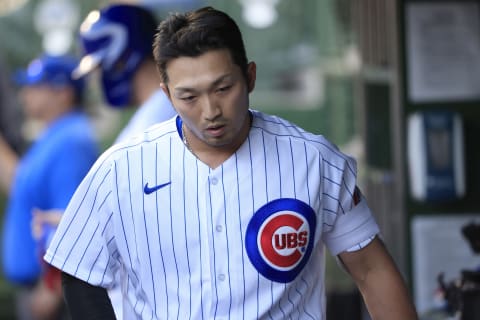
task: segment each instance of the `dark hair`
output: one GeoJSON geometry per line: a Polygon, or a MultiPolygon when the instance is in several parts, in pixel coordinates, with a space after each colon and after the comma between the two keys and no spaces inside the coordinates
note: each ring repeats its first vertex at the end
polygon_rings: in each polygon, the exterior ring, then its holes
{"type": "Polygon", "coordinates": [[[248,63],[244,44],[240,30],[238,26],[232,18],[225,13],[210,7],[205,7],[195,11],[181,14],[177,13],[169,15],[166,19],[161,22],[156,33],[153,46],[153,54],[161,79],[164,83],[168,83],[168,76],[166,72],[166,67],[169,61],[182,56],[195,57],[212,50],[221,49],[228,49],[230,53],[234,63],[240,67],[247,80],[247,69],[248,63]]]}

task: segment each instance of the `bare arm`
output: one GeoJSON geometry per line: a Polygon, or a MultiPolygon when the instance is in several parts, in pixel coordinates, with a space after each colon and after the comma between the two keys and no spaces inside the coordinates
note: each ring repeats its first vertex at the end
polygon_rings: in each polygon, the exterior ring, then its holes
{"type": "Polygon", "coordinates": [[[404,281],[393,260],[380,239],[375,238],[369,245],[359,251],[351,252],[344,252],[339,255],[340,259],[360,290],[372,319],[377,320],[413,320],[418,319],[415,309],[404,281]]]}
{"type": "Polygon", "coordinates": [[[63,299],[62,294],[60,271],[52,266],[47,266],[44,273],[31,291],[29,307],[36,320],[60,319],[59,315],[61,312],[63,299]]]}
{"type": "Polygon", "coordinates": [[[5,140],[0,133],[0,187],[6,194],[10,193],[11,186],[13,178],[17,165],[18,161],[18,157],[14,150],[10,146],[5,140]]]}

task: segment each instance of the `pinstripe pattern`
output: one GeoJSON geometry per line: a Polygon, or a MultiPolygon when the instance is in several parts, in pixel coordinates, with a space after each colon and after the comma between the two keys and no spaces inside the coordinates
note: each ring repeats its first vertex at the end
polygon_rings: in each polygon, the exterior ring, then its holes
{"type": "MultiPolygon", "coordinates": [[[[110,286],[115,273],[124,270],[123,288],[125,299],[134,309],[138,319],[321,319],[325,317],[323,280],[324,266],[324,241],[346,249],[354,247],[374,235],[378,230],[372,219],[367,225],[355,215],[349,216],[356,179],[356,166],[354,161],[340,152],[324,138],[306,132],[282,119],[253,111],[254,119],[249,136],[237,152],[214,171],[200,161],[184,147],[174,120],[154,127],[142,135],[111,148],[99,159],[74,196],[45,257],[48,262],[95,285],[110,286]],[[268,202],[280,198],[296,198],[312,207],[317,215],[315,247],[309,262],[293,282],[277,283],[261,276],[247,257],[244,244],[246,228],[255,211],[268,202]],[[348,216],[349,224],[359,225],[361,241],[347,239],[352,230],[337,223],[341,216],[348,216]],[[169,183],[152,194],[144,194],[144,186],[148,183],[149,187],[169,183]],[[338,235],[343,236],[341,243],[334,240],[338,235]],[[329,237],[333,229],[335,237],[329,237]]],[[[368,209],[360,217],[371,217],[368,209]]]]}

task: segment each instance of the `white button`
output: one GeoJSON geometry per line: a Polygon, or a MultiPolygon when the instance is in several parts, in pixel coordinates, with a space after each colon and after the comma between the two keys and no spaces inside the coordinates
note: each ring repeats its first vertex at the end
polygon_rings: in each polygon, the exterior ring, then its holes
{"type": "Polygon", "coordinates": [[[219,232],[220,232],[224,229],[223,228],[221,225],[217,225],[216,227],[216,231],[219,232]]]}
{"type": "Polygon", "coordinates": [[[218,183],[218,179],[214,177],[211,179],[211,183],[214,185],[216,185],[218,183]]]}
{"type": "Polygon", "coordinates": [[[220,274],[219,273],[218,278],[220,281],[224,281],[225,279],[225,275],[224,274],[220,274]]]}

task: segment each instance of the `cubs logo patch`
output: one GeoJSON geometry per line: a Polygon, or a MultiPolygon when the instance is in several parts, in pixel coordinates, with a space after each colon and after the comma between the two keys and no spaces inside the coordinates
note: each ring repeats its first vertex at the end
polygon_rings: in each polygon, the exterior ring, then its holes
{"type": "Polygon", "coordinates": [[[310,257],[312,250],[315,236],[316,218],[315,213],[312,208],[302,201],[295,199],[286,198],[284,199],[277,199],[266,204],[257,211],[252,218],[247,227],[245,242],[246,249],[249,259],[257,270],[265,277],[270,280],[282,283],[287,283],[293,280],[301,271],[310,257]]]}

